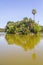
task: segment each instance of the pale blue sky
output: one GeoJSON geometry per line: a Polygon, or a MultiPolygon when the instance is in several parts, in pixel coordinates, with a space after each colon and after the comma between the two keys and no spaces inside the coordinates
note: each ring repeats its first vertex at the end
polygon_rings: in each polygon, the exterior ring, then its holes
{"type": "Polygon", "coordinates": [[[31,18],[30,17],[33,19],[32,10],[33,9],[35,8],[37,11],[36,18],[36,22],[39,21],[39,24],[43,25],[43,0],[0,0],[0,27],[5,27],[8,21],[15,21],[13,22],[23,19],[25,17],[31,18]]]}

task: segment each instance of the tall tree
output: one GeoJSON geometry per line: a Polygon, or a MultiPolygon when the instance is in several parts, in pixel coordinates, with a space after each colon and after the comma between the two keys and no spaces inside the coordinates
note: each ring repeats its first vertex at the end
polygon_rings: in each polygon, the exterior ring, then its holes
{"type": "Polygon", "coordinates": [[[34,16],[34,22],[35,20],[35,14],[37,13],[35,9],[32,9],[32,13],[34,16]]]}

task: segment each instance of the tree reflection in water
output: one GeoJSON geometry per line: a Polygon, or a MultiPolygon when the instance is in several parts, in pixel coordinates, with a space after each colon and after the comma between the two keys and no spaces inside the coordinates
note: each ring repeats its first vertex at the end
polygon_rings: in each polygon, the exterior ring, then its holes
{"type": "Polygon", "coordinates": [[[37,56],[37,54],[35,53],[33,53],[32,56],[33,59],[35,60],[37,56]]]}
{"type": "Polygon", "coordinates": [[[39,42],[40,40],[40,36],[38,35],[19,35],[15,34],[17,35],[13,34],[6,34],[6,36],[5,37],[9,45],[11,44],[15,44],[19,46],[22,46],[23,47],[25,51],[29,49],[33,49],[39,42]]]}

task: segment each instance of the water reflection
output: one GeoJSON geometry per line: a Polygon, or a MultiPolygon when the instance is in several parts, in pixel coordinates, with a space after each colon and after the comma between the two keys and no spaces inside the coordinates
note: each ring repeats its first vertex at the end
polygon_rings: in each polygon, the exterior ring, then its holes
{"type": "Polygon", "coordinates": [[[33,59],[35,60],[37,56],[37,54],[35,53],[33,53],[32,56],[33,59]]]}
{"type": "Polygon", "coordinates": [[[10,34],[6,34],[6,36],[5,37],[9,45],[11,44],[15,44],[19,46],[22,46],[23,47],[25,51],[29,49],[33,49],[38,43],[40,40],[40,36],[38,35],[18,35],[10,34]]]}
{"type": "Polygon", "coordinates": [[[40,40],[40,36],[39,35],[14,35],[13,34],[11,35],[11,34],[2,35],[0,36],[0,63],[1,65],[43,65],[43,39],[40,40]],[[23,49],[24,48],[24,49],[23,49]],[[28,49],[29,49],[29,50],[28,49]],[[26,50],[26,51],[25,51],[26,50]],[[28,51],[27,51],[28,50],[28,51]]]}

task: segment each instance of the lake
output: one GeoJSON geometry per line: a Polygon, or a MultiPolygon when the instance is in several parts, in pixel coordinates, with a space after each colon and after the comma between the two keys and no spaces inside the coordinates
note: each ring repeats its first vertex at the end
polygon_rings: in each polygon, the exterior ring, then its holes
{"type": "Polygon", "coordinates": [[[19,35],[15,34],[17,35],[11,34],[0,33],[0,65],[43,65],[43,37],[42,37],[39,35],[19,35]]]}

